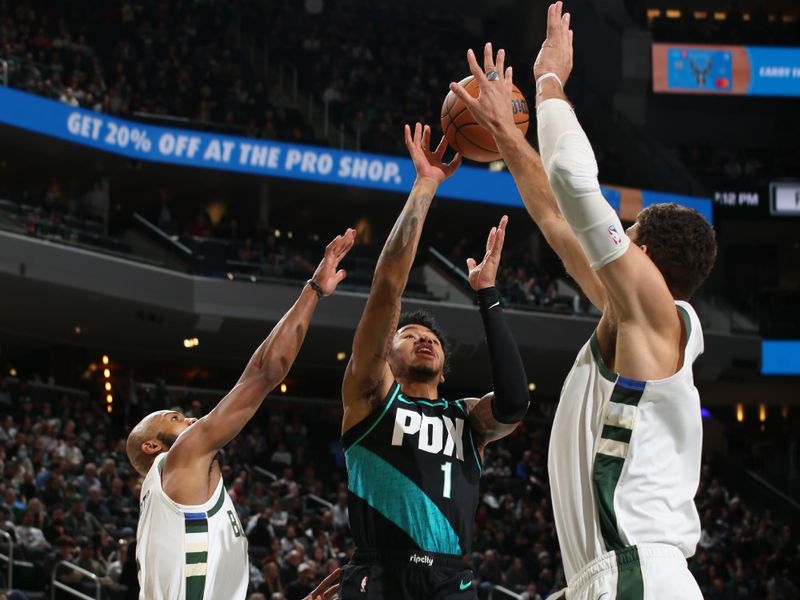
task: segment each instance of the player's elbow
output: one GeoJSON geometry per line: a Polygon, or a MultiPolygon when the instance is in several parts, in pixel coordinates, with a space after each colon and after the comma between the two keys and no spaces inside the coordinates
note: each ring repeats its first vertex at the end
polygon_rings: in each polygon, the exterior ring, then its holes
{"type": "Polygon", "coordinates": [[[506,391],[498,393],[497,390],[493,395],[491,408],[494,419],[498,422],[504,424],[514,424],[523,420],[527,414],[529,407],[529,395],[527,389],[519,389],[521,390],[506,391]]]}
{"type": "Polygon", "coordinates": [[[563,213],[564,207],[560,204],[566,199],[577,199],[588,196],[593,196],[600,193],[597,164],[591,147],[587,148],[577,143],[574,147],[559,149],[547,166],[547,174],[563,213]]]}

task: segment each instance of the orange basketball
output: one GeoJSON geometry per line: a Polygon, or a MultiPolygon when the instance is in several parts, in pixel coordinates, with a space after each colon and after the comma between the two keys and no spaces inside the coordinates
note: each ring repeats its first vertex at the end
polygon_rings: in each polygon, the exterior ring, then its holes
{"type": "MultiPolygon", "coordinates": [[[[479,162],[490,162],[501,158],[491,134],[477,123],[467,106],[450,90],[444,100],[441,112],[441,126],[450,146],[467,158],[479,162]]],[[[512,95],[512,108],[515,124],[525,135],[529,124],[529,111],[527,101],[518,88],[514,84],[512,95]]],[[[458,82],[474,97],[479,97],[479,85],[472,75],[458,82]]]]}

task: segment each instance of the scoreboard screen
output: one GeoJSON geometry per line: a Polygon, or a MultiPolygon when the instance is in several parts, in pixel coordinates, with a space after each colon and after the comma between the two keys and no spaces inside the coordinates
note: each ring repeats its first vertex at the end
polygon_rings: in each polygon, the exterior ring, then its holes
{"type": "Polygon", "coordinates": [[[652,50],[653,91],[659,93],[777,96],[800,96],[800,48],[689,45],[653,43],[652,50]]]}

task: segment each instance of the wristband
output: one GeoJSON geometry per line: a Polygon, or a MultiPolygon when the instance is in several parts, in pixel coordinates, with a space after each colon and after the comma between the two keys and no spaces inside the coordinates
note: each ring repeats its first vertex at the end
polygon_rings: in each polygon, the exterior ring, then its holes
{"type": "Polygon", "coordinates": [[[309,285],[314,290],[318,297],[318,299],[322,299],[324,297],[324,293],[320,285],[312,278],[307,281],[305,285],[309,285]]]}
{"type": "Polygon", "coordinates": [[[551,72],[547,72],[542,75],[536,79],[536,87],[538,92],[540,84],[544,80],[548,78],[552,78],[556,80],[563,91],[563,84],[560,79],[555,73],[551,72]]]}
{"type": "Polygon", "coordinates": [[[487,312],[493,308],[501,306],[500,296],[495,286],[487,288],[484,288],[477,291],[478,304],[481,312],[487,312]]]}

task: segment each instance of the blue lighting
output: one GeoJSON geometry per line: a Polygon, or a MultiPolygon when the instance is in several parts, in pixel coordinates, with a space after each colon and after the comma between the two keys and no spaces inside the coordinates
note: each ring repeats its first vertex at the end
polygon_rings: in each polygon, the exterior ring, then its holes
{"type": "Polygon", "coordinates": [[[800,340],[762,340],[762,358],[761,373],[765,375],[800,375],[800,340]]]}

